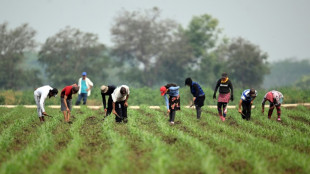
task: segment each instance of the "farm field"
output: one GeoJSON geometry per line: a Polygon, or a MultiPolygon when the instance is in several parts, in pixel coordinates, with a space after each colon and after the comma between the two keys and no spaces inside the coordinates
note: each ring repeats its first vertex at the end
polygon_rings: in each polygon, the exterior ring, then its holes
{"type": "Polygon", "coordinates": [[[294,109],[288,109],[282,108],[282,122],[276,122],[276,112],[274,111],[271,121],[267,119],[267,107],[263,116],[259,108],[252,109],[252,121],[243,121],[236,109],[229,109],[227,119],[224,123],[217,116],[217,109],[203,107],[202,119],[197,121],[194,109],[182,108],[176,115],[176,124],[172,126],[169,125],[165,109],[150,109],[146,106],[142,106],[138,109],[128,109],[129,120],[127,124],[116,124],[113,115],[103,119],[103,110],[92,110],[86,107],[73,110],[71,119],[74,124],[64,124],[63,115],[59,110],[46,107],[47,113],[53,116],[53,118],[46,117],[46,123],[40,124],[36,114],[36,109],[30,109],[19,106],[15,108],[0,108],[0,173],[104,173],[187,173],[217,173],[221,174],[242,173],[310,173],[310,113],[308,108],[300,106],[294,109]]]}

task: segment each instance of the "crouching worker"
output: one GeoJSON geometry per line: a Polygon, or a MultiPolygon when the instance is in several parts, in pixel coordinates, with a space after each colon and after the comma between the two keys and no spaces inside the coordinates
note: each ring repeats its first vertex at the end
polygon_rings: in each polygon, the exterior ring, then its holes
{"type": "Polygon", "coordinates": [[[112,111],[112,106],[113,108],[112,104],[113,100],[112,102],[112,96],[111,96],[114,91],[116,88],[116,87],[112,85],[106,86],[102,85],[100,89],[101,89],[101,93],[103,106],[104,107],[105,115],[106,116],[110,115],[112,111]],[[110,96],[108,98],[108,105],[106,105],[106,95],[110,96]]]}
{"type": "Polygon", "coordinates": [[[49,87],[51,86],[46,85],[38,88],[34,91],[34,98],[37,106],[37,110],[38,116],[40,120],[40,122],[44,122],[44,116],[47,115],[44,108],[44,104],[47,97],[51,98],[53,95],[55,98],[58,93],[58,90],[55,88],[49,87]]]}
{"type": "Polygon", "coordinates": [[[129,95],[130,91],[129,92],[129,87],[125,85],[123,85],[121,86],[116,88],[112,94],[112,101],[113,99],[112,106],[113,108],[112,113],[115,114],[116,117],[115,118],[116,122],[120,123],[121,122],[127,123],[128,119],[127,118],[127,111],[129,95]]]}
{"type": "Polygon", "coordinates": [[[177,110],[180,110],[180,101],[179,88],[180,87],[175,84],[168,84],[164,86],[163,85],[160,89],[161,93],[162,94],[160,95],[165,97],[166,106],[169,114],[169,121],[172,126],[174,124],[175,116],[177,110]],[[169,99],[168,101],[167,94],[169,95],[169,99]]]}
{"type": "Polygon", "coordinates": [[[201,87],[200,86],[197,82],[193,82],[191,78],[187,78],[185,81],[185,85],[189,86],[190,88],[190,90],[193,96],[193,100],[197,113],[197,119],[200,119],[201,117],[201,107],[204,106],[205,94],[201,87]]]}
{"type": "Polygon", "coordinates": [[[241,96],[240,102],[239,103],[239,107],[238,111],[241,115],[243,119],[250,120],[251,116],[251,109],[253,102],[255,99],[257,95],[257,91],[255,89],[251,88],[252,89],[248,89],[244,90],[241,96]],[[241,105],[242,107],[242,112],[241,109],[241,105]]]}
{"type": "Polygon", "coordinates": [[[62,89],[61,94],[61,110],[63,113],[65,122],[71,124],[72,122],[70,120],[70,115],[72,108],[72,94],[76,94],[79,90],[79,85],[78,87],[75,83],[74,85],[67,86],[62,89]]]}
{"type": "Polygon", "coordinates": [[[277,110],[278,119],[276,120],[281,121],[281,107],[280,109],[284,97],[282,93],[278,91],[273,90],[271,91],[266,93],[262,102],[262,113],[264,113],[264,109],[265,103],[267,100],[269,101],[270,105],[268,113],[268,119],[270,119],[274,109],[275,106],[277,110]]]}

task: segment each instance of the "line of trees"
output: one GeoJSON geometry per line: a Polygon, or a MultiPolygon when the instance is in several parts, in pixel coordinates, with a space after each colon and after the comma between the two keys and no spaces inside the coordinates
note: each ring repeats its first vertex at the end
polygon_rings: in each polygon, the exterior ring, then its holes
{"type": "Polygon", "coordinates": [[[219,21],[207,13],[200,16],[194,16],[187,27],[183,27],[176,21],[169,19],[161,19],[161,10],[155,7],[144,11],[121,11],[115,18],[111,28],[112,41],[114,45],[110,48],[99,42],[97,34],[83,32],[78,29],[67,27],[49,38],[40,46],[39,50],[34,38],[36,31],[25,24],[12,30],[8,30],[8,23],[0,24],[0,40],[1,76],[0,85],[2,89],[19,89],[32,88],[46,83],[59,87],[76,82],[82,71],[86,71],[95,83],[100,84],[114,83],[118,85],[122,82],[139,87],[145,86],[152,87],[161,85],[168,82],[172,82],[183,85],[185,78],[189,76],[205,85],[213,86],[215,82],[223,71],[228,73],[237,86],[243,87],[260,86],[265,76],[269,71],[267,60],[267,54],[261,50],[258,46],[243,38],[236,38],[232,39],[220,37],[222,30],[218,27],[219,21]],[[21,67],[23,61],[27,52],[36,52],[40,67],[30,69],[21,67]],[[46,78],[41,78],[42,71],[46,78]]]}

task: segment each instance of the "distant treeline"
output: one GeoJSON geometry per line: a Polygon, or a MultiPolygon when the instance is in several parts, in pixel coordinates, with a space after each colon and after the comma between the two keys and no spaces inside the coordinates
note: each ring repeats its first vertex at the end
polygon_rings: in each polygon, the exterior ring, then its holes
{"type": "Polygon", "coordinates": [[[0,24],[0,89],[30,90],[47,84],[60,89],[77,82],[84,70],[96,86],[113,84],[118,85],[126,84],[132,87],[139,88],[147,87],[156,88],[167,83],[176,83],[184,86],[184,79],[190,77],[204,86],[213,88],[223,71],[227,73],[236,88],[264,88],[294,85],[302,89],[309,89],[310,79],[309,72],[310,66],[308,61],[296,62],[288,61],[269,64],[267,53],[261,50],[258,46],[243,38],[221,38],[223,30],[219,28],[219,21],[210,15],[206,14],[194,16],[186,27],[171,19],[161,19],[161,9],[154,8],[142,11],[121,11],[114,20],[111,29],[111,37],[114,45],[109,47],[99,42],[97,34],[79,31],[79,29],[67,27],[50,37],[39,46],[35,39],[36,31],[26,24],[9,30],[8,23],[0,24]]]}

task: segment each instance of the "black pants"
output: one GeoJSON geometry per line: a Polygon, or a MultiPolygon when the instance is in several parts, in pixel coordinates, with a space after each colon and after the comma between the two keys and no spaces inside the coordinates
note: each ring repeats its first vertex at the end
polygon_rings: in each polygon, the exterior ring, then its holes
{"type": "Polygon", "coordinates": [[[251,114],[251,102],[246,102],[242,101],[242,115],[243,113],[242,117],[243,119],[250,120],[251,114]]]}
{"type": "Polygon", "coordinates": [[[127,107],[124,106],[125,101],[120,101],[122,102],[116,102],[115,105],[115,109],[118,115],[118,116],[115,117],[116,122],[123,122],[121,121],[127,122],[127,107]]]}
{"type": "Polygon", "coordinates": [[[201,107],[204,106],[205,95],[201,96],[200,96],[196,98],[194,102],[197,114],[197,119],[200,119],[201,115],[201,107]]]}
{"type": "Polygon", "coordinates": [[[169,117],[169,122],[174,122],[176,113],[176,110],[170,110],[169,117]]]}
{"type": "MultiPolygon", "coordinates": [[[[108,100],[107,109],[106,107],[107,111],[106,116],[110,115],[112,111],[113,107],[112,104],[113,100],[112,102],[112,97],[110,94],[108,100]]],[[[106,101],[105,98],[105,94],[101,93],[102,97],[103,106],[104,106],[106,101]]]]}

